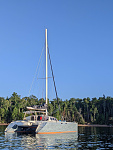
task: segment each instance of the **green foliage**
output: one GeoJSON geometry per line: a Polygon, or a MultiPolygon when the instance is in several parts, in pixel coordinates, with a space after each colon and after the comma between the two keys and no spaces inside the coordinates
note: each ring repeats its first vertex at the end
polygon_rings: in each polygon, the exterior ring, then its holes
{"type": "Polygon", "coordinates": [[[16,107],[13,109],[12,116],[13,121],[14,120],[17,120],[19,111],[18,110],[16,107]]]}
{"type": "MultiPolygon", "coordinates": [[[[90,99],[89,97],[82,99],[76,98],[78,99],[72,98],[69,100],[62,101],[62,99],[59,99],[59,107],[56,99],[53,99],[51,102],[48,98],[48,111],[49,115],[55,116],[58,120],[75,121],[81,124],[89,123],[96,124],[113,124],[113,98],[102,96],[104,97],[99,97],[99,99],[95,98],[90,99]]],[[[10,98],[7,97],[5,100],[3,97],[0,97],[0,122],[10,122],[13,120],[19,120],[23,119],[24,115],[24,113],[22,112],[26,111],[26,107],[29,106],[36,105],[40,105],[44,103],[46,101],[42,98],[38,100],[38,99],[36,96],[32,95],[29,97],[25,97],[21,99],[19,95],[18,94],[14,92],[10,98]]]]}

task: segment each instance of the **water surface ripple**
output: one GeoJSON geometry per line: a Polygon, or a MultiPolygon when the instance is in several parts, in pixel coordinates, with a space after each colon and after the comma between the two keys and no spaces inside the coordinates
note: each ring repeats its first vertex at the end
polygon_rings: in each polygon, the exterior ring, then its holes
{"type": "Polygon", "coordinates": [[[41,135],[35,134],[37,135],[28,134],[24,134],[10,133],[5,134],[4,131],[6,127],[7,126],[0,126],[0,149],[7,150],[11,150],[15,149],[20,150],[27,150],[34,149],[32,150],[45,149],[64,149],[81,150],[86,149],[90,150],[90,149],[94,150],[109,149],[109,150],[113,149],[113,128],[105,127],[79,127],[78,132],[78,137],[76,133],[66,134],[45,135],[41,135]]]}

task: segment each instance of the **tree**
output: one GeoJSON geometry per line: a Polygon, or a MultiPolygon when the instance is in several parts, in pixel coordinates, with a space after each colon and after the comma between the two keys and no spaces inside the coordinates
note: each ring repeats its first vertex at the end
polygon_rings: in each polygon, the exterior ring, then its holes
{"type": "Polygon", "coordinates": [[[19,113],[17,108],[16,107],[13,109],[12,118],[13,120],[17,120],[19,118],[18,115],[19,113]]]}

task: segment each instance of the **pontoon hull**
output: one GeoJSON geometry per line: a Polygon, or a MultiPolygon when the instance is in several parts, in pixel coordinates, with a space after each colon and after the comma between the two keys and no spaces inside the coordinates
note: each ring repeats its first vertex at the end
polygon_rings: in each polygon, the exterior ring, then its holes
{"type": "Polygon", "coordinates": [[[72,133],[76,132],[77,134],[78,130],[78,124],[74,122],[69,122],[53,121],[36,121],[35,123],[27,121],[17,121],[10,123],[6,129],[5,132],[15,132],[26,133],[30,132],[28,133],[44,134],[51,134],[66,133],[72,133]]]}
{"type": "Polygon", "coordinates": [[[33,133],[34,131],[34,134],[38,125],[38,124],[36,121],[35,123],[28,121],[22,121],[18,120],[20,121],[15,121],[10,123],[5,130],[5,132],[13,133],[14,132],[21,132],[25,133],[28,132],[33,133]]]}
{"type": "Polygon", "coordinates": [[[78,132],[78,124],[74,122],[64,122],[58,121],[54,122],[48,121],[49,122],[44,122],[37,127],[36,132],[38,134],[54,134],[63,133],[67,133],[78,132]]]}

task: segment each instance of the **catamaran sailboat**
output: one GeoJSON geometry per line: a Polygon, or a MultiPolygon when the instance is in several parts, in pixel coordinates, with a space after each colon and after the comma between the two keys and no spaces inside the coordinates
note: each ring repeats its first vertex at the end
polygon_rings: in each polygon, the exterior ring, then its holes
{"type": "Polygon", "coordinates": [[[65,133],[69,133],[78,132],[78,124],[75,122],[58,121],[57,118],[53,117],[54,116],[49,116],[47,111],[48,91],[47,86],[48,88],[48,74],[47,69],[48,71],[47,58],[48,51],[47,38],[47,29],[45,30],[46,48],[46,104],[42,105],[43,106],[38,106],[36,105],[31,107],[27,107],[27,109],[30,111],[26,111],[23,120],[19,120],[11,122],[7,127],[5,130],[5,132],[21,132],[25,133],[28,132],[39,134],[52,134],[65,133]],[[25,117],[26,114],[30,114],[29,115],[28,117],[25,117]],[[31,114],[33,115],[30,115],[31,114]]]}

